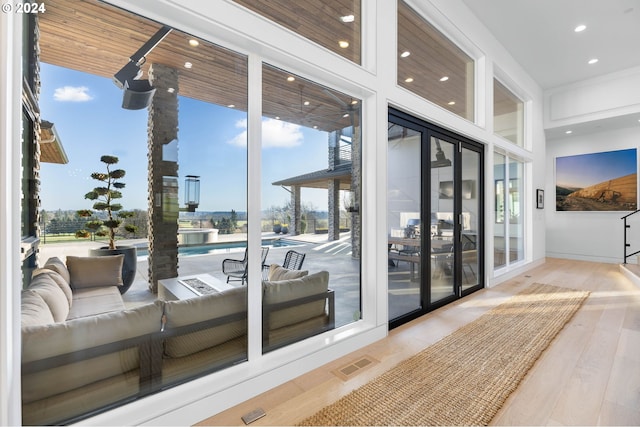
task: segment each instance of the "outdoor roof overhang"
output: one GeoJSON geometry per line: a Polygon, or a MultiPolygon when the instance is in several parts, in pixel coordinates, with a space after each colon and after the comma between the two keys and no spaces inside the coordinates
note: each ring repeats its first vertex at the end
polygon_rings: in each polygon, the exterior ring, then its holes
{"type": "Polygon", "coordinates": [[[42,119],[40,129],[40,162],[62,164],[67,164],[69,161],[61,141],[54,124],[42,119]]]}
{"type": "Polygon", "coordinates": [[[294,185],[307,188],[314,188],[327,189],[329,181],[334,180],[340,180],[340,190],[351,190],[352,171],[351,164],[344,164],[346,165],[341,165],[332,170],[328,169],[321,170],[273,182],[272,185],[281,186],[294,186],[294,185]]]}
{"type": "MultiPolygon", "coordinates": [[[[47,12],[38,16],[40,31],[40,60],[46,63],[111,79],[130,60],[130,56],[143,45],[161,28],[162,24],[98,1],[47,0],[47,12]]],[[[174,28],[148,55],[141,68],[146,79],[150,65],[158,63],[175,68],[179,72],[178,93],[182,96],[247,112],[247,57],[201,40],[196,48],[188,43],[193,37],[174,28]],[[185,68],[185,62],[191,62],[191,68],[185,68]]],[[[302,80],[298,79],[293,87],[279,72],[271,72],[268,68],[263,77],[265,81],[263,86],[265,103],[262,114],[266,117],[279,118],[284,121],[329,132],[350,126],[350,119],[344,116],[344,106],[351,102],[352,98],[334,91],[332,93],[340,98],[342,105],[336,102],[335,97],[327,95],[327,91],[322,85],[304,84],[304,95],[315,109],[312,115],[299,108],[302,80]]]]}

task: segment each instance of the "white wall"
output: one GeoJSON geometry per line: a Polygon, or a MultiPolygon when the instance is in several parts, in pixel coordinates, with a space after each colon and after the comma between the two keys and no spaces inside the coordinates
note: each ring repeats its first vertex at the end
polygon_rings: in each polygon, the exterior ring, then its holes
{"type": "Polygon", "coordinates": [[[567,85],[546,91],[544,95],[545,103],[545,115],[544,124],[546,129],[612,118],[640,112],[640,67],[636,67],[567,85]]]}
{"type": "MultiPolygon", "coordinates": [[[[634,148],[640,146],[640,126],[609,131],[562,138],[548,141],[546,156],[547,170],[545,188],[554,198],[548,197],[545,210],[547,231],[546,238],[547,256],[601,262],[618,263],[623,261],[623,224],[620,218],[628,212],[556,212],[555,207],[555,157],[634,148]]],[[[636,249],[640,249],[640,244],[636,249]]]]}

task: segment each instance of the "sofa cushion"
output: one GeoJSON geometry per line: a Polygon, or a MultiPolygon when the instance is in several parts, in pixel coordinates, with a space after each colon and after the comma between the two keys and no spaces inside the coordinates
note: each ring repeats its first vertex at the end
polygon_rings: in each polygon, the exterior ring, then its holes
{"type": "MultiPolygon", "coordinates": [[[[329,274],[326,270],[299,278],[279,281],[267,281],[263,282],[263,304],[272,304],[284,302],[308,296],[325,293],[328,289],[329,274]]],[[[269,323],[270,329],[275,329],[293,324],[318,316],[325,314],[326,299],[320,299],[320,300],[281,310],[272,313],[269,319],[269,323]]]]}
{"type": "MultiPolygon", "coordinates": [[[[41,326],[28,326],[22,328],[22,363],[29,362],[115,342],[160,331],[162,308],[161,302],[156,302],[130,309],[41,326]]],[[[23,402],[30,402],[49,397],[138,369],[139,365],[139,350],[135,347],[91,358],[83,358],[77,361],[39,372],[23,372],[22,380],[23,402]]]]}
{"type": "Polygon", "coordinates": [[[44,267],[36,269],[32,272],[32,279],[42,274],[48,275],[60,288],[66,296],[69,306],[71,307],[73,300],[73,295],[72,290],[69,284],[62,275],[53,270],[44,267]]]}
{"type": "Polygon", "coordinates": [[[83,288],[75,290],[73,296],[73,304],[70,309],[67,319],[68,320],[116,311],[124,310],[126,308],[121,295],[117,286],[106,286],[100,287],[83,288]]]}
{"type": "Polygon", "coordinates": [[[294,279],[300,278],[308,275],[308,271],[298,270],[293,270],[287,269],[277,264],[271,264],[269,270],[268,277],[268,281],[276,281],[294,279]]]}
{"type": "Polygon", "coordinates": [[[56,257],[52,257],[48,259],[43,267],[51,270],[61,275],[66,282],[70,284],[70,277],[68,269],[63,261],[56,257]]]}
{"type": "Polygon", "coordinates": [[[28,289],[21,292],[21,323],[22,327],[44,325],[54,323],[54,319],[48,306],[39,293],[33,290],[28,290],[28,289]]]}
{"type": "Polygon", "coordinates": [[[28,289],[37,292],[47,304],[53,316],[55,322],[60,322],[65,321],[69,313],[69,302],[64,292],[52,277],[48,274],[41,274],[34,277],[29,286],[28,289]]]}
{"type": "Polygon", "coordinates": [[[118,255],[81,257],[73,256],[67,256],[67,265],[70,275],[70,284],[73,289],[102,286],[122,286],[122,268],[124,255],[118,255]]]}
{"type": "MultiPolygon", "coordinates": [[[[246,312],[247,306],[246,287],[237,287],[222,292],[185,300],[165,302],[164,310],[167,320],[166,328],[173,328],[192,324],[232,314],[246,312]]],[[[165,339],[165,356],[175,358],[195,353],[246,334],[246,319],[243,319],[207,329],[171,338],[165,339]]]]}

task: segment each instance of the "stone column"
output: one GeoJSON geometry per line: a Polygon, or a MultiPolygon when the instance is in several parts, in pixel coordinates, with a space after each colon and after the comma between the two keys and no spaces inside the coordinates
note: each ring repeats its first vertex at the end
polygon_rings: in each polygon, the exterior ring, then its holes
{"type": "Polygon", "coordinates": [[[352,163],[351,174],[351,186],[353,209],[351,213],[351,234],[352,258],[359,259],[361,255],[361,201],[362,172],[361,151],[361,128],[358,126],[353,128],[353,134],[351,152],[352,163]]]}
{"type": "Polygon", "coordinates": [[[292,185],[291,188],[291,204],[293,211],[293,222],[292,226],[292,230],[293,235],[300,235],[301,233],[301,189],[299,185],[292,185]]]}
{"type": "Polygon", "coordinates": [[[177,158],[168,158],[162,154],[168,144],[177,144],[178,122],[178,70],[161,64],[152,64],[149,70],[149,78],[156,91],[149,107],[148,130],[148,225],[149,244],[148,269],[149,288],[153,293],[157,293],[158,279],[177,277],[178,273],[178,215],[179,211],[178,188],[178,165],[177,158]]]}
{"type": "Polygon", "coordinates": [[[339,198],[340,180],[335,179],[333,180],[329,180],[328,185],[328,240],[338,240],[340,236],[339,220],[340,216],[340,202],[339,198]]]}

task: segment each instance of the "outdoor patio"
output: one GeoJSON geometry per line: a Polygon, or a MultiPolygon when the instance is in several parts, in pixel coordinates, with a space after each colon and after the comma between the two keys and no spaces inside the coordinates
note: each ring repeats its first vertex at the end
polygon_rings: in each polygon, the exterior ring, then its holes
{"type": "MultiPolygon", "coordinates": [[[[306,234],[297,236],[277,235],[271,232],[262,234],[262,239],[273,239],[280,238],[293,244],[290,246],[270,247],[266,260],[266,264],[276,263],[281,265],[288,250],[292,249],[307,254],[302,269],[312,273],[325,270],[330,272],[329,287],[335,291],[336,327],[353,322],[355,316],[359,318],[360,304],[360,260],[351,258],[350,233],[344,233],[339,240],[328,242],[326,234],[306,234]]],[[[222,271],[222,261],[227,258],[242,259],[245,248],[215,249],[215,253],[198,255],[178,255],[178,267],[179,277],[206,273],[226,282],[226,277],[222,271]]],[[[126,307],[135,307],[155,300],[158,296],[149,291],[147,256],[139,256],[135,280],[131,287],[123,296],[126,307]]],[[[45,244],[41,246],[39,256],[42,263],[54,256],[64,259],[67,255],[88,256],[88,249],[103,246],[103,243],[77,240],[73,242],[45,244]]],[[[231,235],[219,235],[217,243],[246,241],[246,234],[236,233],[231,235]]],[[[147,239],[123,240],[117,242],[124,245],[146,246],[147,239]]],[[[240,281],[230,283],[241,287],[240,281]]]]}

